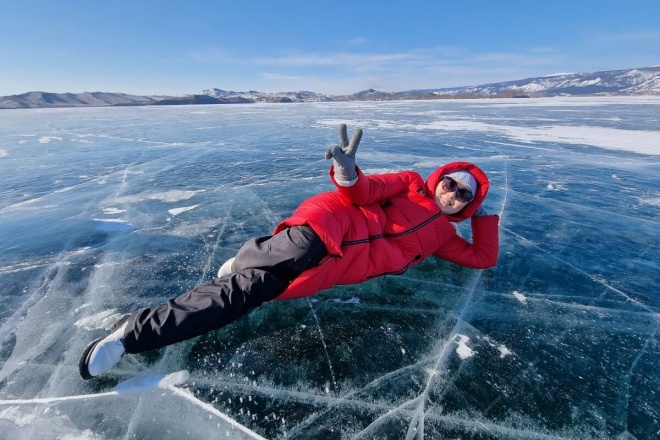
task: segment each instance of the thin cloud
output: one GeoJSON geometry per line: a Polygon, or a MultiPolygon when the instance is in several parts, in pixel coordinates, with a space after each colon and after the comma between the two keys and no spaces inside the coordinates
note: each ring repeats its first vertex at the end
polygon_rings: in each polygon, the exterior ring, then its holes
{"type": "Polygon", "coordinates": [[[471,53],[456,47],[434,47],[430,48],[419,48],[409,51],[377,54],[364,52],[318,53],[291,53],[280,56],[252,58],[250,64],[271,68],[260,74],[265,86],[272,89],[279,88],[305,89],[318,91],[323,93],[346,94],[369,88],[385,91],[394,91],[465,86],[512,80],[528,77],[543,76],[562,69],[560,62],[565,58],[561,53],[551,49],[517,53],[513,52],[471,53]]]}
{"type": "Polygon", "coordinates": [[[442,67],[450,65],[464,65],[482,69],[488,66],[499,65],[508,66],[512,65],[525,66],[550,66],[562,60],[563,56],[550,48],[543,52],[537,49],[532,53],[492,53],[470,54],[455,48],[433,48],[431,49],[417,49],[405,52],[377,54],[373,53],[347,52],[322,54],[316,53],[300,53],[288,54],[277,57],[258,57],[251,60],[253,64],[264,66],[309,68],[322,67],[340,67],[360,72],[385,70],[404,71],[411,69],[424,69],[442,67]],[[547,55],[553,52],[553,56],[547,55]]]}
{"type": "Polygon", "coordinates": [[[471,59],[476,62],[484,62],[505,63],[514,62],[518,63],[525,59],[523,55],[516,53],[488,53],[476,55],[471,59]]]}
{"type": "Polygon", "coordinates": [[[263,72],[259,75],[264,78],[264,79],[276,81],[297,81],[302,80],[305,78],[300,76],[299,76],[279,74],[267,72],[263,72]]]}
{"type": "Polygon", "coordinates": [[[541,66],[545,65],[549,66],[562,60],[562,55],[553,51],[554,55],[549,57],[549,52],[544,53],[536,52],[531,54],[525,53],[487,53],[474,55],[465,61],[470,64],[480,64],[478,63],[524,66],[541,66]]]}
{"type": "Polygon", "coordinates": [[[245,68],[250,66],[259,70],[253,73],[253,82],[250,88],[258,87],[274,91],[307,89],[325,93],[351,93],[368,88],[373,88],[384,91],[398,91],[422,88],[436,88],[465,86],[519,79],[527,77],[542,76],[565,69],[562,64],[567,56],[552,48],[534,47],[525,52],[507,52],[473,53],[459,47],[437,47],[417,48],[401,52],[377,53],[362,51],[346,51],[331,53],[290,51],[277,56],[235,58],[233,52],[220,48],[213,48],[191,52],[199,62],[214,63],[231,61],[245,68]]]}
{"type": "Polygon", "coordinates": [[[418,58],[415,54],[404,53],[384,54],[348,53],[337,53],[335,54],[300,54],[286,55],[279,57],[259,57],[252,60],[254,64],[262,65],[281,66],[306,67],[341,66],[347,67],[366,66],[378,66],[390,63],[408,61],[418,58]]]}

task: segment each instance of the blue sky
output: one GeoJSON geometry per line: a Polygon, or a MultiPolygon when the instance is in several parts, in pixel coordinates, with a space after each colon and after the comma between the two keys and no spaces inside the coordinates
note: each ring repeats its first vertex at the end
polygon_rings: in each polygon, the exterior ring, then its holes
{"type": "Polygon", "coordinates": [[[0,96],[34,91],[65,92],[97,91],[171,95],[197,93],[212,87],[238,91],[255,90],[266,92],[307,90],[331,94],[350,94],[369,88],[392,91],[482,84],[565,72],[588,72],[660,65],[660,0],[527,0],[343,1],[269,1],[65,0],[0,0],[0,96]]]}

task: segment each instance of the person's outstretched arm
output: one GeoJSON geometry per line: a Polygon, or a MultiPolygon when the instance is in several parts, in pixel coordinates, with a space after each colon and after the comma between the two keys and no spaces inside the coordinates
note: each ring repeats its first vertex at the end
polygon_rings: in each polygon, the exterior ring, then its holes
{"type": "Polygon", "coordinates": [[[330,170],[331,179],[340,192],[346,196],[351,202],[357,205],[364,205],[384,200],[409,189],[412,184],[423,185],[423,180],[417,173],[409,171],[365,176],[355,162],[355,157],[362,135],[362,129],[356,130],[350,142],[348,141],[347,128],[345,124],[341,124],[339,129],[340,137],[340,144],[331,148],[326,151],[326,159],[333,159],[333,165],[330,170]]]}

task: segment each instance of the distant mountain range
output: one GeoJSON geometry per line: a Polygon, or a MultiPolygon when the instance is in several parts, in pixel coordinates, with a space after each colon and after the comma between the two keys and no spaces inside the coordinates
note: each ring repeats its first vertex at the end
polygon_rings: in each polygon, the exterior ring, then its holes
{"type": "Polygon", "coordinates": [[[560,73],[543,77],[530,78],[521,80],[496,83],[477,86],[424,90],[416,91],[422,93],[430,92],[445,95],[472,94],[483,96],[492,96],[505,93],[517,93],[532,97],[573,96],[596,95],[621,95],[625,96],[636,95],[660,95],[660,65],[650,67],[576,74],[574,73],[560,73]]]}
{"type": "Polygon", "coordinates": [[[216,104],[254,103],[260,102],[277,103],[310,102],[374,101],[452,99],[497,98],[519,98],[565,96],[615,96],[660,95],[660,66],[586,73],[562,73],[548,76],[474,86],[436,89],[415,90],[400,92],[382,92],[371,89],[362,91],[351,95],[327,95],[306,91],[274,93],[266,93],[254,91],[242,92],[228,91],[216,88],[205,90],[199,94],[180,96],[143,96],[114,93],[95,92],[91,93],[67,93],[29,92],[24,94],[0,97],[0,109],[120,106],[165,105],[216,104]]]}

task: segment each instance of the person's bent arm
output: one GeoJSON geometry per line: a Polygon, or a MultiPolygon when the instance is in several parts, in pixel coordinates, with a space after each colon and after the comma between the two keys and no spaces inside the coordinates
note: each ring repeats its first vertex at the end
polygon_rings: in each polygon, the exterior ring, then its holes
{"type": "Polygon", "coordinates": [[[499,251],[499,238],[498,234],[499,216],[495,215],[489,215],[471,218],[473,242],[471,243],[457,235],[452,238],[432,255],[460,265],[477,269],[485,269],[496,265],[499,251]]]}
{"type": "Polygon", "coordinates": [[[423,181],[417,173],[411,171],[407,171],[392,173],[368,175],[364,175],[360,169],[356,165],[357,177],[356,182],[350,186],[343,186],[336,181],[334,171],[334,167],[331,168],[330,173],[331,178],[337,189],[351,201],[354,205],[365,205],[376,202],[385,200],[402,192],[408,191],[410,186],[415,184],[423,188],[423,181]]]}

